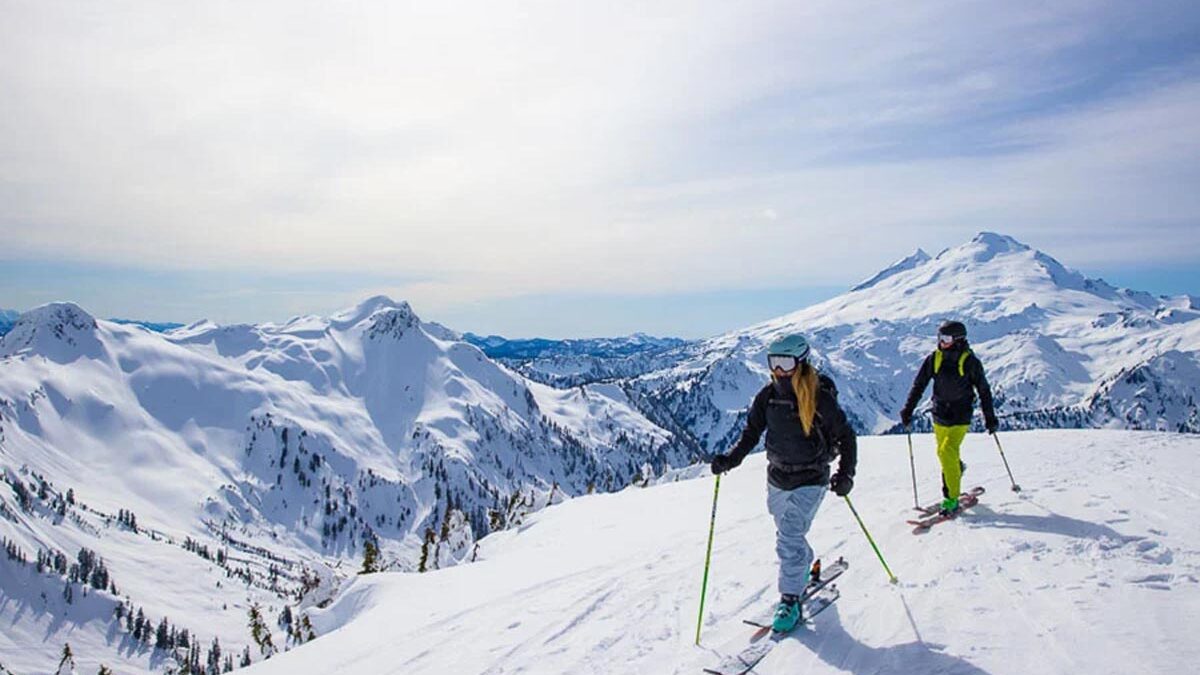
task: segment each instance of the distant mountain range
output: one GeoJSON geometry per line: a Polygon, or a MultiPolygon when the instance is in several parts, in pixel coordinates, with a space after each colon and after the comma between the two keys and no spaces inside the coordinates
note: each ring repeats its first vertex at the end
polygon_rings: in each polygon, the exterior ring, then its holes
{"type": "Polygon", "coordinates": [[[498,336],[481,337],[467,332],[464,339],[478,346],[491,357],[531,379],[556,387],[572,387],[580,384],[618,379],[630,373],[625,368],[631,361],[637,364],[634,369],[644,368],[646,363],[658,356],[688,345],[689,341],[676,338],[658,338],[639,333],[626,337],[571,340],[547,340],[543,339],[511,340],[498,336]]]}
{"type": "Polygon", "coordinates": [[[135,320],[114,318],[109,320],[114,323],[126,325],[137,325],[154,332],[162,333],[182,327],[186,324],[167,322],[153,322],[141,320],[135,320]]]}
{"type": "MultiPolygon", "coordinates": [[[[168,322],[152,322],[148,321],[114,318],[109,320],[114,323],[126,325],[137,325],[152,331],[162,333],[184,326],[184,324],[168,322]]],[[[10,310],[0,309],[0,337],[10,331],[20,317],[20,312],[15,310],[10,310]]]]}
{"type": "Polygon", "coordinates": [[[549,359],[573,357],[619,358],[636,354],[655,353],[683,345],[688,341],[676,338],[659,338],[640,333],[636,333],[627,337],[553,340],[540,338],[524,339],[508,339],[497,335],[479,336],[469,332],[462,335],[463,339],[480,348],[491,358],[516,360],[549,359]]]}

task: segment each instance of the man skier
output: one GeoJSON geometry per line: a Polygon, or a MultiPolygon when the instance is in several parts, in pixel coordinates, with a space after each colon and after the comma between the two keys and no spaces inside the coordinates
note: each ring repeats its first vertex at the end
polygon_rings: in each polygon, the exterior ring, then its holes
{"type": "Polygon", "coordinates": [[[939,513],[952,517],[959,509],[958,497],[961,490],[961,476],[965,466],[960,459],[960,446],[968,430],[974,410],[976,391],[983,412],[986,431],[993,435],[998,427],[993,405],[992,393],[981,362],[969,347],[966,328],[960,321],[947,321],[939,327],[937,349],[924,360],[916,376],[906,402],[900,413],[901,422],[907,429],[911,424],[914,410],[931,379],[934,383],[931,401],[931,409],[938,456],[942,471],[942,490],[944,499],[939,513]]]}

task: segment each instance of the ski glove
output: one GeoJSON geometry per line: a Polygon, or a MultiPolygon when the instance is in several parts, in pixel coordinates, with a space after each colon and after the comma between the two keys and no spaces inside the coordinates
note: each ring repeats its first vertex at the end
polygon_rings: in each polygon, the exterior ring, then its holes
{"type": "Polygon", "coordinates": [[[995,434],[999,427],[998,420],[994,417],[989,417],[985,419],[985,428],[988,434],[995,434]]]}
{"type": "Polygon", "coordinates": [[[913,412],[909,409],[905,409],[900,412],[900,418],[903,426],[908,427],[911,425],[913,412]]]}
{"type": "Polygon", "coordinates": [[[713,474],[720,474],[728,471],[738,466],[742,461],[730,455],[716,455],[711,462],[711,470],[713,474]]]}
{"type": "Polygon", "coordinates": [[[839,471],[833,475],[830,481],[830,490],[840,497],[844,497],[850,493],[853,487],[853,479],[849,476],[839,471]]]}

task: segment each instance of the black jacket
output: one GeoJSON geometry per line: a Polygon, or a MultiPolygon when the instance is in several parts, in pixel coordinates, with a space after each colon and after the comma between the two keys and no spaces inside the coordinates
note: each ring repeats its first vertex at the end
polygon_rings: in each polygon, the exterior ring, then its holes
{"type": "Polygon", "coordinates": [[[766,434],[765,444],[769,463],[768,480],[775,487],[788,490],[803,486],[828,484],[830,477],[829,463],[840,454],[839,471],[849,476],[854,477],[857,457],[856,437],[837,401],[837,388],[828,377],[821,375],[819,381],[816,413],[812,435],[805,434],[797,413],[797,403],[790,381],[771,381],[756,395],[750,407],[746,427],[730,455],[739,463],[757,444],[764,430],[766,434]]]}
{"type": "Polygon", "coordinates": [[[945,426],[966,425],[970,424],[974,409],[976,390],[986,423],[995,422],[992,393],[981,362],[972,351],[963,363],[963,375],[959,374],[959,362],[964,350],[970,350],[965,341],[962,345],[943,352],[942,363],[938,373],[934,373],[935,352],[926,357],[915,378],[904,408],[911,415],[929,383],[933,379],[933,392],[931,400],[931,411],[934,422],[945,426]]]}

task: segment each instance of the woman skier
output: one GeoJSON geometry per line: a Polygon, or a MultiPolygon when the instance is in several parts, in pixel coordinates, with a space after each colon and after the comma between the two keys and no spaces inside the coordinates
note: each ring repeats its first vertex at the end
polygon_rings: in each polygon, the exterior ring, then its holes
{"type": "Polygon", "coordinates": [[[965,466],[960,459],[960,446],[968,430],[973,415],[976,390],[982,408],[987,432],[993,435],[998,427],[993,405],[992,393],[981,362],[969,347],[965,325],[958,321],[947,321],[939,327],[937,349],[924,360],[916,376],[905,405],[900,413],[901,421],[906,429],[910,426],[915,408],[930,381],[934,382],[931,409],[938,456],[942,472],[942,484],[943,500],[940,511],[941,515],[953,516],[959,509],[958,497],[961,489],[961,476],[965,466]]]}
{"type": "Polygon", "coordinates": [[[837,390],[831,379],[819,373],[808,361],[810,347],[802,335],[790,335],[776,340],[768,346],[768,363],[773,379],[754,398],[749,410],[746,426],[738,442],[727,455],[716,455],[710,467],[716,475],[735,468],[757,444],[764,430],[766,434],[765,446],[768,459],[768,510],[775,522],[777,532],[776,549],[779,560],[778,590],[782,595],[773,620],[774,631],[785,632],[792,630],[801,619],[800,598],[807,586],[814,555],[806,537],[827,489],[843,497],[852,490],[856,464],[856,437],[837,401],[837,390]],[[830,477],[830,462],[840,454],[838,471],[830,477]]]}

